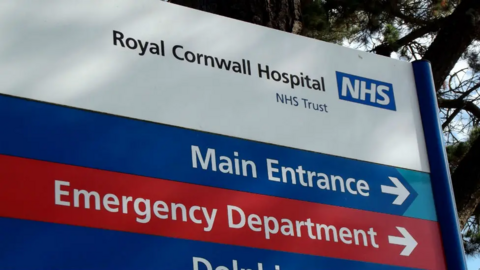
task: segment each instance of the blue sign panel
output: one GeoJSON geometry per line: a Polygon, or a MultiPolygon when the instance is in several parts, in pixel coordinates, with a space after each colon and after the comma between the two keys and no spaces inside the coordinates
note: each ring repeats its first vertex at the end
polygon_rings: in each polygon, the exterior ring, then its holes
{"type": "Polygon", "coordinates": [[[348,101],[376,107],[394,111],[396,111],[396,107],[393,87],[391,83],[388,83],[340,72],[336,71],[336,76],[339,95],[340,99],[348,101]]]}

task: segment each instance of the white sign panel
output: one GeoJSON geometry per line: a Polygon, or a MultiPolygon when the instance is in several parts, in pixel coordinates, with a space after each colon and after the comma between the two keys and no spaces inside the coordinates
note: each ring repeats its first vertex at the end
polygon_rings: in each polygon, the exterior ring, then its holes
{"type": "Polygon", "coordinates": [[[429,172],[411,63],[384,58],[331,44],[205,13],[161,2],[150,5],[151,0],[128,1],[77,1],[73,7],[70,1],[48,1],[36,2],[21,0],[1,2],[0,33],[2,40],[0,47],[0,93],[79,108],[172,125],[295,148],[426,172],[429,172]],[[22,11],[27,19],[19,20],[14,8],[23,5],[22,11]]]}

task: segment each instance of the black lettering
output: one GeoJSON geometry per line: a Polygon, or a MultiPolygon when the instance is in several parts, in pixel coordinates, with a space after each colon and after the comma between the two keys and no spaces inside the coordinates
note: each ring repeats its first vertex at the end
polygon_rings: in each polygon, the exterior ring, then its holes
{"type": "Polygon", "coordinates": [[[273,80],[278,81],[280,81],[282,77],[281,78],[281,74],[277,71],[273,70],[271,74],[273,80]]]}
{"type": "Polygon", "coordinates": [[[309,83],[310,83],[310,79],[307,75],[305,78],[306,82],[308,88],[311,89],[312,88],[309,83]]]}
{"type": "Polygon", "coordinates": [[[313,89],[317,90],[321,90],[320,83],[318,80],[313,80],[313,86],[312,84],[313,89]]]}
{"type": "Polygon", "coordinates": [[[284,104],[288,104],[294,106],[298,106],[299,103],[298,102],[297,97],[293,96],[289,96],[281,94],[276,93],[276,98],[277,102],[280,102],[284,104]]]}
{"type": "Polygon", "coordinates": [[[283,80],[283,84],[284,83],[288,84],[289,82],[289,77],[288,79],[289,74],[287,73],[282,73],[283,80]]]}
{"type": "Polygon", "coordinates": [[[233,62],[233,65],[232,70],[236,73],[242,73],[242,68],[241,64],[237,62],[233,62]]]}
{"type": "Polygon", "coordinates": [[[290,78],[291,88],[294,89],[294,86],[299,86],[300,84],[300,78],[299,80],[298,76],[294,75],[290,75],[290,78]]]}
{"type": "Polygon", "coordinates": [[[323,91],[325,91],[325,88],[324,79],[322,76],[321,78],[323,91]]]}
{"type": "Polygon", "coordinates": [[[208,64],[208,60],[210,59],[211,63],[211,67],[215,67],[214,62],[214,58],[211,56],[204,55],[206,56],[204,56],[205,62],[205,66],[209,65],[208,64]]]}
{"type": "Polygon", "coordinates": [[[178,48],[183,49],[183,46],[179,45],[177,45],[173,47],[172,50],[174,57],[179,60],[184,61],[184,58],[179,57],[176,53],[176,51],[178,48]]]}
{"type": "Polygon", "coordinates": [[[203,54],[197,54],[197,63],[200,64],[201,62],[201,60],[203,56],[203,54]]]}
{"type": "Polygon", "coordinates": [[[122,47],[126,47],[125,46],[122,39],[124,38],[124,37],[123,33],[122,33],[118,31],[113,30],[113,43],[116,47],[117,45],[117,40],[120,43],[122,47]]]}
{"type": "Polygon", "coordinates": [[[296,98],[291,96],[287,97],[285,94],[285,103],[290,102],[290,106],[291,105],[294,103],[292,101],[296,98]]]}
{"type": "Polygon", "coordinates": [[[228,62],[223,59],[219,60],[221,61],[219,62],[218,58],[215,57],[216,63],[217,63],[217,67],[221,69],[224,69],[224,65],[226,70],[230,70],[231,61],[228,61],[228,62]]]}
{"type": "Polygon", "coordinates": [[[266,78],[269,79],[270,79],[269,68],[267,64],[266,66],[266,70],[263,70],[261,64],[258,64],[258,69],[259,77],[262,78],[263,78],[262,75],[262,73],[265,73],[266,74],[266,78]]]}
{"type": "Polygon", "coordinates": [[[141,56],[143,56],[147,50],[149,42],[145,42],[143,45],[145,46],[142,46],[142,44],[141,40],[138,40],[138,42],[140,46],[141,52],[138,54],[141,56]]]}
{"type": "Polygon", "coordinates": [[[280,94],[276,93],[276,99],[278,103],[280,99],[281,104],[282,103],[284,103],[284,98],[283,100],[284,95],[283,94],[279,95],[280,94]]]}
{"type": "Polygon", "coordinates": [[[307,105],[308,99],[302,98],[302,99],[304,102],[304,107],[307,108],[307,105]]]}
{"type": "Polygon", "coordinates": [[[150,52],[151,54],[155,54],[159,55],[159,46],[155,43],[151,43],[150,46],[150,52]]]}
{"type": "Polygon", "coordinates": [[[132,49],[132,50],[137,48],[138,45],[136,40],[132,38],[127,38],[126,40],[126,44],[128,48],[132,49]],[[130,45],[130,43],[132,43],[133,41],[133,45],[130,45]]]}
{"type": "Polygon", "coordinates": [[[303,88],[304,86],[304,82],[303,73],[300,73],[301,77],[301,84],[303,88]]]}
{"type": "Polygon", "coordinates": [[[192,63],[195,62],[196,58],[195,60],[195,54],[189,51],[188,50],[185,54],[185,58],[188,62],[192,63]]]}

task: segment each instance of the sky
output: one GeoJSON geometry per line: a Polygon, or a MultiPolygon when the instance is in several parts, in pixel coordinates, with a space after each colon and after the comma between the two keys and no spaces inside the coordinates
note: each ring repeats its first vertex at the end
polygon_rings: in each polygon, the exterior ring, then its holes
{"type": "Polygon", "coordinates": [[[478,258],[471,258],[467,257],[467,264],[468,270],[479,270],[480,268],[480,257],[478,258]]]}

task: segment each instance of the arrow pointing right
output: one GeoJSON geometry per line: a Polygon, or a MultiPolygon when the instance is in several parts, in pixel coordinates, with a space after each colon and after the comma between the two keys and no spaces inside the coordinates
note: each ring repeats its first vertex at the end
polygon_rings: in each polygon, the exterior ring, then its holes
{"type": "Polygon", "coordinates": [[[410,194],[410,193],[400,181],[398,178],[393,177],[389,177],[389,178],[393,183],[396,187],[381,185],[381,191],[388,194],[397,195],[397,197],[393,202],[393,204],[398,205],[402,205],[405,200],[407,199],[410,194]]]}
{"type": "Polygon", "coordinates": [[[413,251],[417,245],[418,244],[415,240],[408,232],[405,228],[401,227],[395,227],[399,230],[403,237],[392,236],[388,236],[388,240],[390,244],[400,245],[405,246],[405,247],[400,254],[402,256],[409,256],[413,251]]]}

